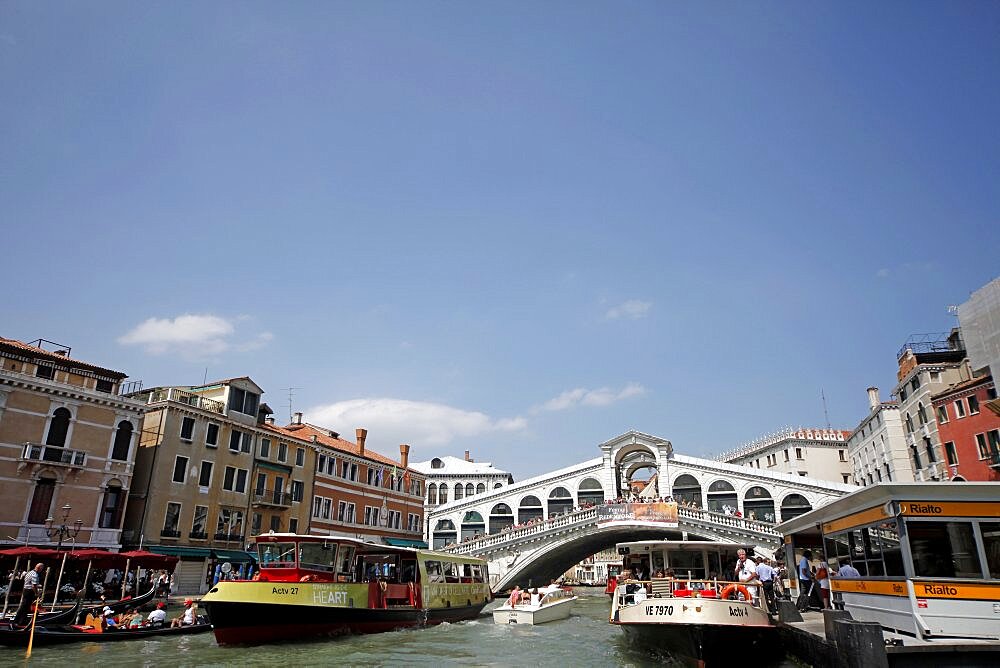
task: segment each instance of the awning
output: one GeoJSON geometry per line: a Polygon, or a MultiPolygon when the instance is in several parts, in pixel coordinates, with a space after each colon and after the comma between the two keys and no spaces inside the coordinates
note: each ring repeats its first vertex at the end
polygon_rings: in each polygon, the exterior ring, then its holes
{"type": "Polygon", "coordinates": [[[265,469],[285,473],[290,475],[292,471],[292,467],[261,461],[256,461],[256,466],[261,469],[265,469]]]}
{"type": "Polygon", "coordinates": [[[391,546],[402,547],[408,547],[422,549],[428,549],[427,543],[423,541],[412,539],[403,539],[384,537],[383,539],[385,543],[391,546]]]}
{"type": "Polygon", "coordinates": [[[241,563],[248,562],[256,562],[256,555],[244,551],[176,546],[149,546],[148,550],[155,553],[183,557],[189,557],[241,563]]]}

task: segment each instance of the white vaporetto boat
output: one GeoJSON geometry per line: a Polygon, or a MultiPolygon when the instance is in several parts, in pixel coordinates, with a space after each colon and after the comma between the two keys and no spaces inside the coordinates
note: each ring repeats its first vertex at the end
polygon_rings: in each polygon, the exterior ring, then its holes
{"type": "Polygon", "coordinates": [[[521,591],[516,588],[509,599],[501,606],[493,611],[494,620],[495,624],[512,624],[535,625],[568,618],[571,614],[573,601],[578,598],[571,592],[563,589],[556,585],[551,585],[547,587],[537,589],[537,594],[529,590],[521,591]],[[521,594],[528,594],[528,600],[521,600],[521,594]]]}

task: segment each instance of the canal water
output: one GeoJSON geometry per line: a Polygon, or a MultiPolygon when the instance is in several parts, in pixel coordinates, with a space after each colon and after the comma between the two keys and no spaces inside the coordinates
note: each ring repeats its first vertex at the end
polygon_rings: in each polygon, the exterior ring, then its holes
{"type": "MultiPolygon", "coordinates": [[[[160,668],[170,666],[266,666],[281,665],[432,666],[436,665],[489,666],[568,666],[578,667],[683,665],[668,656],[629,646],[621,630],[608,623],[609,601],[602,588],[580,588],[576,592],[580,598],[574,605],[574,614],[568,619],[537,626],[494,625],[490,611],[501,602],[495,601],[487,606],[479,619],[429,628],[370,635],[249,647],[218,647],[211,633],[143,641],[118,642],[101,645],[95,643],[34,648],[30,666],[144,666],[160,668]]],[[[0,665],[12,665],[23,660],[24,651],[0,647],[0,665]]],[[[796,665],[787,661],[779,666],[790,667],[796,665]]]]}

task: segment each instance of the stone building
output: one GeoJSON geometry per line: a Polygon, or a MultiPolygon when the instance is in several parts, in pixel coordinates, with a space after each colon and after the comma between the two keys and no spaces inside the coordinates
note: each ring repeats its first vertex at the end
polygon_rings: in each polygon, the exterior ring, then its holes
{"type": "Polygon", "coordinates": [[[412,467],[427,477],[427,491],[426,504],[428,508],[500,488],[513,482],[513,476],[508,472],[495,468],[491,462],[475,462],[470,456],[470,451],[466,450],[464,459],[451,456],[437,457],[427,461],[414,463],[412,467]]]}
{"type": "Polygon", "coordinates": [[[945,457],[952,479],[974,481],[1000,481],[1000,416],[986,407],[997,400],[997,393],[993,379],[990,375],[983,375],[951,386],[932,397],[932,402],[945,457]]]}
{"type": "Polygon", "coordinates": [[[853,471],[853,483],[864,486],[885,482],[914,482],[914,464],[907,447],[898,401],[881,401],[877,387],[868,387],[870,412],[860,423],[847,440],[847,448],[853,471]]]}
{"type": "Polygon", "coordinates": [[[0,337],[0,475],[4,483],[0,488],[0,544],[63,545],[120,549],[122,542],[122,523],[134,474],[133,463],[143,407],[141,403],[118,395],[127,374],[73,358],[70,348],[40,339],[29,343],[0,337]]]}
{"type": "Polygon", "coordinates": [[[850,483],[852,476],[851,464],[847,456],[847,439],[850,434],[847,430],[811,428],[788,428],[754,441],[718,457],[719,461],[775,472],[790,473],[811,478],[841,483],[850,483]]]}

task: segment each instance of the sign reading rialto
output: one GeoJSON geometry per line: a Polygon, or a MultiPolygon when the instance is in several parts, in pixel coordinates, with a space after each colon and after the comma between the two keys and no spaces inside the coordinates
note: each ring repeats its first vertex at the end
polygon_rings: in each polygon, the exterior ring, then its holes
{"type": "Polygon", "coordinates": [[[678,504],[674,502],[653,502],[649,503],[630,503],[601,505],[597,510],[598,524],[621,523],[634,523],[638,522],[672,528],[678,527],[678,504]]]}

